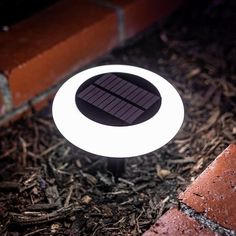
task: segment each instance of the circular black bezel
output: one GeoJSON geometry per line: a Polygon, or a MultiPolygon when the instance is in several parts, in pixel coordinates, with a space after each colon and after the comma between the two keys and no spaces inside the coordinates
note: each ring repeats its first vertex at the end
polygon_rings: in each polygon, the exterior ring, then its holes
{"type": "MultiPolygon", "coordinates": [[[[78,89],[76,93],[75,100],[77,107],[83,115],[92,120],[98,123],[111,126],[125,126],[136,125],[143,122],[148,120],[156,114],[160,108],[161,104],[161,97],[159,92],[155,86],[148,81],[138,76],[126,73],[103,73],[105,74],[100,74],[96,76],[92,77],[83,83],[78,89]],[[154,94],[159,97],[159,100],[153,104],[150,108],[146,109],[141,108],[144,110],[143,114],[138,117],[131,125],[110,114],[85,101],[79,97],[79,94],[85,89],[92,84],[99,78],[106,74],[112,74],[116,76],[148,91],[149,92],[154,94]]],[[[139,105],[133,104],[137,106],[139,105]]]]}

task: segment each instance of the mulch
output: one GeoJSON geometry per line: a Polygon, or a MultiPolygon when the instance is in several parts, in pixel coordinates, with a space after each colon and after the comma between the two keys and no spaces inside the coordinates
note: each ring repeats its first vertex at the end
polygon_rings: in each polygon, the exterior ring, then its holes
{"type": "Polygon", "coordinates": [[[161,75],[173,84],[179,92],[183,100],[185,108],[185,118],[183,126],[177,136],[170,142],[162,148],[146,155],[127,159],[125,173],[115,182],[114,177],[107,169],[107,159],[87,153],[71,145],[60,135],[53,122],[50,105],[45,110],[20,120],[0,129],[0,235],[94,235],[140,235],[144,232],[165,212],[173,206],[178,206],[177,196],[182,191],[192,182],[217,155],[231,143],[236,143],[236,35],[234,29],[236,28],[235,1],[214,0],[209,2],[205,1],[197,1],[187,5],[170,17],[161,21],[148,31],[105,56],[87,67],[104,64],[119,63],[140,66],[151,70],[161,75]]]}

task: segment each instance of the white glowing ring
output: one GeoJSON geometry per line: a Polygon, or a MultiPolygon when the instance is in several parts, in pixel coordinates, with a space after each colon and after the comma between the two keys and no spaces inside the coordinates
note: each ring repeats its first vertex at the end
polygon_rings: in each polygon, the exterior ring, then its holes
{"type": "Polygon", "coordinates": [[[59,130],[66,139],[76,146],[88,152],[102,156],[123,158],[141,155],[154,151],[163,146],[173,138],[181,127],[184,117],[184,109],[182,101],[178,93],[172,85],[160,76],[148,70],[132,66],[124,65],[107,65],[90,68],[75,75],[64,83],[56,94],[53,104],[52,110],[55,123],[59,130]],[[154,85],[160,93],[162,100],[160,109],[153,117],[146,121],[136,125],[126,126],[110,126],[101,124],[89,119],[79,111],[76,105],[75,100],[76,93],[81,84],[90,78],[105,73],[126,73],[135,75],[145,79],[154,85]]]}

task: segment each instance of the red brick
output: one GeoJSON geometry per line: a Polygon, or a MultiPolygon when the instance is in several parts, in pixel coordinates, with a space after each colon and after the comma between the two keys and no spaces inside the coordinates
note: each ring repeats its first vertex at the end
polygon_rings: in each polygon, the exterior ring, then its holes
{"type": "Polygon", "coordinates": [[[150,229],[143,234],[143,236],[155,236],[160,235],[158,236],[165,235],[173,236],[175,235],[182,236],[186,235],[191,236],[210,236],[217,235],[202,226],[196,221],[183,213],[174,208],[165,213],[150,229]]]}
{"type": "Polygon", "coordinates": [[[52,102],[56,92],[52,92],[54,93],[50,94],[42,99],[42,100],[35,102],[32,104],[34,110],[36,111],[40,111],[44,108],[49,105],[50,102],[52,102]]]}
{"type": "Polygon", "coordinates": [[[210,164],[204,172],[189,186],[185,192],[180,195],[180,200],[198,212],[200,212],[206,215],[206,217],[227,228],[231,229],[236,230],[236,144],[231,144],[228,148],[223,151],[215,160],[212,164],[210,164]]]}
{"type": "Polygon", "coordinates": [[[166,16],[176,9],[180,4],[184,2],[184,0],[112,0],[112,2],[123,7],[125,14],[125,32],[126,38],[128,38],[139,32],[143,30],[158,20],[162,17],[166,16]]]}
{"type": "Polygon", "coordinates": [[[54,5],[40,12],[28,19],[10,27],[9,31],[0,35],[0,70],[4,72],[8,78],[14,106],[18,106],[55,84],[76,69],[109,50],[117,44],[117,22],[116,13],[112,10],[103,7],[89,1],[65,0],[61,0],[54,5]]]}

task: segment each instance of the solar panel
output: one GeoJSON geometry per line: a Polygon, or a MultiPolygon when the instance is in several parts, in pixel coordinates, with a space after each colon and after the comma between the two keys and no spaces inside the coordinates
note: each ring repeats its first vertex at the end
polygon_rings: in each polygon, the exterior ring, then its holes
{"type": "Polygon", "coordinates": [[[148,109],[155,103],[160,100],[160,96],[157,95],[143,88],[117,76],[113,74],[105,74],[98,78],[78,93],[78,97],[84,101],[108,114],[121,120],[127,124],[131,125],[148,109]]]}
{"type": "Polygon", "coordinates": [[[121,97],[145,109],[147,109],[152,106],[155,102],[159,100],[160,98],[154,94],[142,88],[137,86],[130,82],[124,80],[112,74],[109,76],[106,74],[95,81],[95,84],[115,94],[116,95],[121,97]]]}

